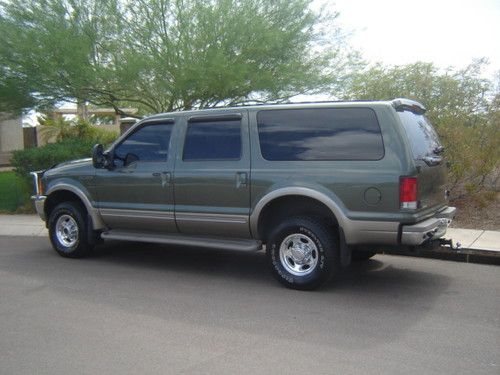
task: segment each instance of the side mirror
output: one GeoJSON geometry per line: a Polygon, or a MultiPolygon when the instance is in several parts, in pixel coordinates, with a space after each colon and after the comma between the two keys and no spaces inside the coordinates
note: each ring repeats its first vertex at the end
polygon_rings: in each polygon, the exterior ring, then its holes
{"type": "Polygon", "coordinates": [[[104,168],[106,163],[106,158],[104,155],[104,149],[102,145],[103,144],[97,144],[93,146],[92,153],[92,160],[94,168],[104,168]]]}

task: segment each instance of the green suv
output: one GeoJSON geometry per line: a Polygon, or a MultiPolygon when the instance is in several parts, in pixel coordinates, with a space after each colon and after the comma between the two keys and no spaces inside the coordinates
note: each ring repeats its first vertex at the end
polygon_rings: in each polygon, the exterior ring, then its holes
{"type": "Polygon", "coordinates": [[[433,128],[424,115],[425,107],[406,98],[390,101],[340,102],[253,106],[179,112],[155,115],[141,120],[118,139],[105,152],[100,144],[93,148],[93,158],[60,164],[47,170],[34,173],[36,193],[33,199],[39,215],[46,222],[54,249],[65,258],[86,256],[96,243],[104,239],[196,246],[239,251],[257,251],[265,247],[274,276],[289,288],[314,289],[329,280],[339,266],[349,264],[351,260],[367,259],[378,251],[388,248],[405,249],[431,245],[440,241],[457,209],[447,206],[446,165],[443,159],[443,149],[433,128]]]}

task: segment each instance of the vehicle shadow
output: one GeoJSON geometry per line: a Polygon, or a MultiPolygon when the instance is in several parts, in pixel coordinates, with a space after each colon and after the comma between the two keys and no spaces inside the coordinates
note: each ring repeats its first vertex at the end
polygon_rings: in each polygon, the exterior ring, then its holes
{"type": "Polygon", "coordinates": [[[176,272],[183,273],[187,276],[191,274],[203,277],[230,278],[234,277],[242,280],[265,283],[263,276],[269,281],[274,281],[267,266],[266,258],[264,252],[244,252],[217,250],[193,247],[159,245],[154,244],[112,241],[107,241],[104,245],[98,246],[89,259],[102,262],[107,262],[135,268],[143,268],[163,272],[176,272]]]}
{"type": "MultiPolygon", "coordinates": [[[[181,272],[187,277],[193,274],[202,277],[224,279],[228,281],[241,281],[255,283],[255,286],[272,284],[287,291],[275,281],[271,274],[265,252],[243,252],[207,249],[194,247],[167,246],[139,243],[125,243],[117,241],[108,241],[105,245],[99,246],[94,254],[89,260],[93,261],[110,263],[140,269],[145,268],[156,271],[181,272]]],[[[393,294],[399,291],[406,292],[408,288],[414,287],[422,291],[428,286],[433,290],[446,286],[448,277],[425,271],[425,267],[416,267],[424,271],[411,268],[412,263],[417,264],[420,259],[410,257],[385,255],[376,257],[363,262],[354,262],[348,267],[340,269],[332,281],[315,292],[323,294],[334,293],[350,293],[357,290],[363,293],[384,293],[390,290],[393,294]],[[397,259],[400,266],[404,262],[404,268],[387,261],[397,259]]]]}
{"type": "Polygon", "coordinates": [[[446,274],[430,271],[419,259],[396,256],[377,256],[373,259],[342,269],[332,282],[317,291],[305,292],[286,289],[273,279],[264,253],[246,253],[189,248],[134,244],[113,243],[100,248],[93,261],[129,267],[143,275],[153,270],[164,275],[166,288],[175,287],[182,296],[177,298],[185,303],[187,299],[197,298],[220,317],[209,322],[200,312],[197,323],[220,324],[228,328],[277,337],[319,343],[332,344],[332,336],[335,332],[344,338],[342,345],[349,348],[362,348],[395,340],[425,317],[448,287],[450,279],[446,274]],[[290,330],[283,328],[297,319],[305,320],[304,331],[309,323],[315,326],[302,336],[302,328],[290,330]],[[234,319],[239,315],[244,316],[246,320],[234,319]],[[173,279],[178,281],[172,284],[173,279]]]}

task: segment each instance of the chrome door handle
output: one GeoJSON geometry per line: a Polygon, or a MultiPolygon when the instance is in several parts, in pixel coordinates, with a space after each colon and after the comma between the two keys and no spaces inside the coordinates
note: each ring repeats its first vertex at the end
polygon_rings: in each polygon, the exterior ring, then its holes
{"type": "Polygon", "coordinates": [[[151,174],[155,177],[160,177],[161,179],[161,183],[162,187],[164,187],[168,186],[171,182],[171,173],[169,172],[155,172],[151,174]]]}
{"type": "Polygon", "coordinates": [[[236,175],[236,187],[238,188],[243,187],[247,187],[248,183],[248,177],[246,172],[237,172],[236,175]]]}

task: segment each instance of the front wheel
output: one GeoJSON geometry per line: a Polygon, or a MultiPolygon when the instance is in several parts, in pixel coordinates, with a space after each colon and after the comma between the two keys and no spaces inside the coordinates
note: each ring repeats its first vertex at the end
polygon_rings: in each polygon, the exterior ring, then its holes
{"type": "Polygon", "coordinates": [[[76,202],[64,202],[57,205],[50,214],[49,219],[49,236],[53,247],[59,255],[64,257],[77,258],[86,256],[91,252],[92,248],[87,239],[87,225],[84,219],[83,210],[76,202]]]}
{"type": "Polygon", "coordinates": [[[339,254],[337,242],[331,229],[320,221],[305,217],[295,217],[287,220],[278,226],[272,233],[267,243],[267,251],[274,275],[281,283],[290,288],[304,290],[315,289],[330,280],[339,263],[339,254]]]}

